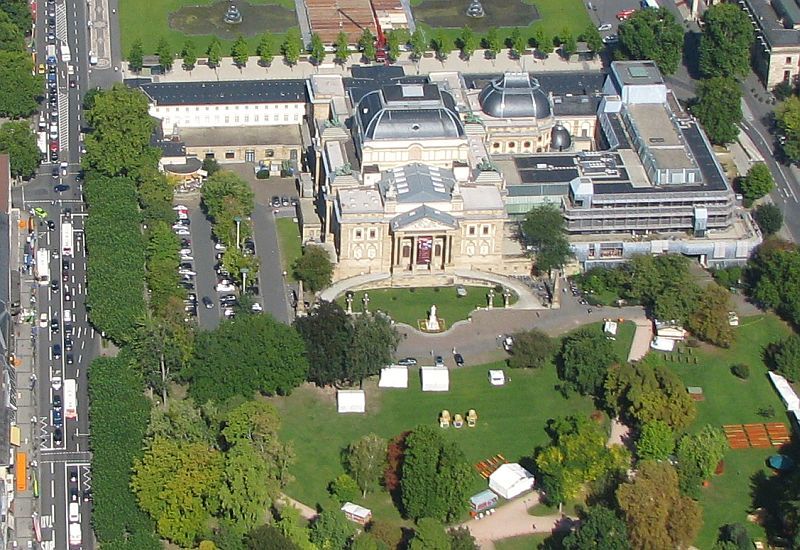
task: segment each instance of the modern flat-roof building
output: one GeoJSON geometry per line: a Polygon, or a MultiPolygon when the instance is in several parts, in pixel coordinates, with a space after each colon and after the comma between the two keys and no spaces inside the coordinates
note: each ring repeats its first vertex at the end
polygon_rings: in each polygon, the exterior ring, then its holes
{"type": "Polygon", "coordinates": [[[769,89],[782,82],[793,82],[800,74],[800,6],[796,0],[738,0],[738,4],[748,13],[753,24],[756,37],[753,55],[757,71],[769,89]]]}

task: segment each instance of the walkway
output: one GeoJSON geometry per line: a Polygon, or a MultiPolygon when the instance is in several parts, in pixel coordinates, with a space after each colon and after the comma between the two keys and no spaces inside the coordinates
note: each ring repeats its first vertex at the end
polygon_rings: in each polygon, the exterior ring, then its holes
{"type": "Polygon", "coordinates": [[[332,302],[338,296],[350,289],[383,281],[391,276],[389,273],[372,273],[348,278],[340,280],[335,283],[321,292],[319,296],[320,300],[332,302]]]}
{"type": "Polygon", "coordinates": [[[284,505],[290,505],[299,511],[301,517],[309,521],[317,517],[318,513],[315,509],[308,506],[282,493],[277,502],[284,505]]]}
{"type": "Polygon", "coordinates": [[[543,516],[531,516],[527,510],[540,502],[539,492],[533,492],[497,508],[494,514],[479,520],[475,518],[460,525],[468,528],[482,550],[494,547],[494,541],[518,536],[529,535],[537,533],[550,533],[554,531],[568,529],[577,518],[565,518],[558,514],[543,516]]]}
{"type": "Polygon", "coordinates": [[[635,333],[627,360],[629,362],[637,361],[643,358],[649,350],[651,342],[653,338],[653,328],[652,323],[648,318],[641,317],[639,318],[631,319],[636,325],[635,333]]]}
{"type": "MultiPolygon", "coordinates": [[[[349,68],[354,65],[364,65],[361,54],[352,54],[344,65],[333,63],[333,55],[328,55],[327,60],[317,67],[304,59],[293,66],[287,66],[282,57],[275,57],[269,67],[259,65],[259,57],[251,56],[245,67],[238,68],[230,57],[223,57],[218,68],[213,69],[206,65],[198,65],[191,71],[186,71],[178,60],[168,74],[154,77],[154,81],[166,82],[191,81],[286,79],[306,78],[314,74],[334,74],[349,75],[349,68]]],[[[554,54],[545,60],[534,59],[531,55],[524,56],[522,60],[510,57],[508,49],[501,51],[495,60],[486,60],[484,50],[477,50],[468,61],[462,60],[455,50],[443,62],[432,57],[421,59],[417,64],[412,60],[409,53],[401,53],[398,60],[394,65],[402,67],[407,74],[426,74],[438,72],[487,73],[497,74],[508,71],[550,72],[567,71],[601,71],[603,67],[601,61],[569,62],[554,54]]],[[[123,69],[125,79],[139,76],[129,71],[125,62],[123,69]]]]}

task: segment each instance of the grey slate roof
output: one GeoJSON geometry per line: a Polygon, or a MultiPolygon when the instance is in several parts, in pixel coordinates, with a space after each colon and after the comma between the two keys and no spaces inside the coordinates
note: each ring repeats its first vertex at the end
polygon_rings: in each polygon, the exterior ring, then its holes
{"type": "MultiPolygon", "coordinates": [[[[558,71],[543,73],[530,73],[538,82],[542,90],[547,94],[551,93],[555,96],[577,95],[594,95],[600,93],[607,75],[597,71],[575,71],[563,72],[558,71]]],[[[463,78],[468,89],[482,89],[490,82],[502,77],[502,74],[491,75],[481,74],[464,74],[463,78]]]]}
{"type": "Polygon", "coordinates": [[[451,171],[433,166],[418,163],[414,163],[386,171],[377,185],[384,198],[394,198],[401,203],[449,202],[456,181],[451,171]]]}
{"type": "Polygon", "coordinates": [[[307,91],[305,79],[283,80],[231,81],[207,82],[178,82],[141,84],[141,88],[148,97],[158,105],[164,106],[177,105],[238,104],[298,102],[307,102],[307,91]]]}
{"type": "Polygon", "coordinates": [[[547,95],[541,88],[537,80],[526,73],[506,73],[503,77],[495,80],[484,87],[479,96],[481,107],[485,114],[498,118],[514,118],[521,117],[546,118],[552,115],[550,101],[547,95]]]}
{"type": "Polygon", "coordinates": [[[454,99],[450,93],[439,89],[435,85],[415,86],[414,90],[420,89],[423,97],[401,97],[399,90],[400,86],[391,86],[370,92],[362,97],[356,108],[356,114],[365,139],[390,139],[394,140],[432,138],[459,138],[465,135],[464,128],[456,109],[454,99]],[[437,97],[431,98],[434,89],[437,97]]]}
{"type": "Polygon", "coordinates": [[[398,215],[390,221],[392,230],[399,230],[409,226],[421,219],[426,218],[447,226],[453,228],[457,228],[458,224],[457,220],[449,214],[435,209],[427,205],[423,205],[408,212],[398,215]]]}

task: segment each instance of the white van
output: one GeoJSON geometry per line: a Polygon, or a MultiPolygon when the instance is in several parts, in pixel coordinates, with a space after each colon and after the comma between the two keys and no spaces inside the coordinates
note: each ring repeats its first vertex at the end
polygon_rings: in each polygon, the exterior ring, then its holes
{"type": "Polygon", "coordinates": [[[68,508],[68,519],[70,523],[80,523],[80,507],[79,503],[75,502],[70,502],[68,508]]]}
{"type": "Polygon", "coordinates": [[[70,547],[77,547],[82,544],[82,540],[81,525],[78,523],[70,523],[69,526],[68,533],[69,543],[70,547]]]}
{"type": "Polygon", "coordinates": [[[71,310],[64,310],[63,317],[64,322],[66,323],[70,323],[73,321],[72,317],[71,310]]]}

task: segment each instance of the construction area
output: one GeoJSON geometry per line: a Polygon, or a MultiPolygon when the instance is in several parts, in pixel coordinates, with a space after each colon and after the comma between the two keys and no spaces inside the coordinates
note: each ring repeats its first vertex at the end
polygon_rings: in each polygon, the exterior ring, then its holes
{"type": "Polygon", "coordinates": [[[357,44],[365,29],[369,30],[380,41],[386,31],[401,28],[409,28],[408,14],[399,0],[304,0],[308,22],[312,32],[317,33],[326,45],[334,44],[340,32],[346,33],[350,44],[357,44]]]}

